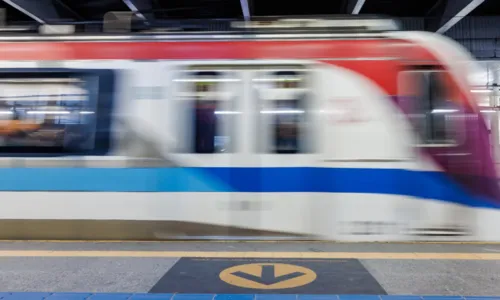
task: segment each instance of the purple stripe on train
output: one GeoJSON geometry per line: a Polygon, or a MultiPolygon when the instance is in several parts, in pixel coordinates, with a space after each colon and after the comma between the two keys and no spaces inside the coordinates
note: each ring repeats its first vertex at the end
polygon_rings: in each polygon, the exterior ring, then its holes
{"type": "MultiPolygon", "coordinates": [[[[419,147],[417,151],[427,154],[449,177],[472,193],[479,196],[490,199],[494,204],[500,204],[500,190],[493,153],[488,130],[484,117],[479,113],[474,112],[471,107],[460,107],[458,113],[455,114],[454,121],[448,123],[447,131],[458,133],[457,138],[458,142],[455,146],[436,145],[425,147],[419,147]]],[[[414,126],[415,131],[418,131],[418,127],[414,121],[412,114],[415,110],[413,109],[416,99],[412,97],[404,97],[392,96],[392,100],[398,105],[414,126]]]]}

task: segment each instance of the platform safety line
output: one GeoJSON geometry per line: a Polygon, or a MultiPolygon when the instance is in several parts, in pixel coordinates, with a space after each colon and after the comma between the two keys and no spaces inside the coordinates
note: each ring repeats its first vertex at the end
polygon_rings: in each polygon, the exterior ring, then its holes
{"type": "Polygon", "coordinates": [[[370,244],[374,245],[397,244],[427,244],[431,245],[435,244],[442,245],[500,245],[500,242],[486,241],[399,241],[389,242],[381,241],[377,242],[355,241],[340,241],[318,240],[238,240],[240,239],[233,240],[229,239],[225,240],[211,240],[207,239],[197,240],[141,240],[137,241],[133,240],[20,240],[0,239],[0,242],[15,243],[65,243],[69,244],[74,243],[88,243],[86,244],[101,243],[125,244],[129,243],[136,244],[178,244],[201,243],[205,243],[209,244],[214,243],[222,243],[229,244],[233,243],[244,244],[257,244],[261,243],[280,244],[291,244],[295,243],[300,244],[343,244],[370,244]]]}
{"type": "Polygon", "coordinates": [[[177,258],[181,257],[196,258],[279,258],[302,259],[381,259],[385,260],[394,259],[423,260],[433,259],[442,260],[500,260],[500,253],[412,253],[414,252],[402,253],[372,252],[264,252],[218,252],[212,251],[208,252],[198,251],[60,251],[38,250],[10,250],[8,251],[0,251],[0,257],[115,257],[164,258],[177,258]]]}
{"type": "Polygon", "coordinates": [[[180,240],[105,240],[107,239],[99,240],[60,240],[56,239],[40,240],[22,240],[0,239],[0,243],[47,243],[84,244],[100,244],[104,243],[115,244],[179,244],[201,243],[210,244],[216,243],[227,244],[263,244],[267,243],[272,244],[330,244],[328,245],[357,244],[386,245],[409,244],[448,245],[500,245],[500,241],[496,242],[497,241],[377,241],[373,242],[361,241],[341,241],[319,240],[250,240],[232,239],[218,240],[202,239],[198,240],[194,239],[180,240]]]}

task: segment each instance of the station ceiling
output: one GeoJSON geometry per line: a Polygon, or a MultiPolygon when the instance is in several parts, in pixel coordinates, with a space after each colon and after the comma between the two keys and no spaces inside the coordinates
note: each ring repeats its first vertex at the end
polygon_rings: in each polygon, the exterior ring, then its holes
{"type": "Polygon", "coordinates": [[[6,15],[9,23],[27,23],[35,21],[53,22],[60,20],[89,21],[100,21],[108,11],[135,11],[150,19],[203,19],[208,18],[215,19],[239,18],[256,16],[317,15],[356,14],[379,14],[397,17],[418,17],[425,18],[481,16],[500,16],[500,0],[327,0],[290,1],[286,0],[0,0],[0,8],[6,9],[6,15]]]}

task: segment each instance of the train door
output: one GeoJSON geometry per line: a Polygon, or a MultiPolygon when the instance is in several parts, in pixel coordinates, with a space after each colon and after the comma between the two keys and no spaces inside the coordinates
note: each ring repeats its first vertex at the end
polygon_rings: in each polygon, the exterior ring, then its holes
{"type": "Polygon", "coordinates": [[[311,111],[314,106],[314,100],[310,94],[310,70],[302,65],[266,65],[257,67],[252,73],[252,94],[254,98],[255,116],[255,152],[260,169],[257,189],[261,192],[260,197],[265,208],[261,210],[260,223],[261,228],[271,229],[276,232],[310,233],[310,202],[313,196],[310,190],[308,172],[314,163],[312,155],[314,148],[311,139],[312,124],[311,111]]]}
{"type": "Polygon", "coordinates": [[[193,181],[183,183],[185,192],[182,197],[186,198],[182,205],[182,214],[187,220],[184,220],[206,228],[199,228],[204,233],[209,232],[217,236],[231,235],[231,218],[230,211],[225,208],[231,205],[233,194],[236,190],[232,183],[233,177],[232,167],[239,150],[239,131],[238,118],[241,92],[239,87],[241,80],[237,71],[231,68],[208,65],[191,65],[181,68],[174,80],[175,85],[177,121],[176,125],[177,139],[176,163],[188,172],[193,181]],[[208,224],[215,225],[215,228],[207,228],[208,224]]]}
{"type": "MultiPolygon", "coordinates": [[[[399,92],[403,97],[404,105],[416,137],[415,148],[419,156],[424,169],[442,172],[450,179],[464,185],[464,178],[477,172],[481,169],[480,160],[473,159],[467,136],[477,136],[474,123],[478,120],[474,115],[467,111],[452,77],[447,71],[438,66],[428,65],[430,66],[409,66],[399,75],[399,92]]],[[[447,239],[455,240],[471,233],[474,229],[469,225],[474,223],[475,216],[465,207],[453,204],[443,205],[436,205],[427,201],[420,200],[414,204],[413,214],[410,234],[419,239],[447,239]]]]}

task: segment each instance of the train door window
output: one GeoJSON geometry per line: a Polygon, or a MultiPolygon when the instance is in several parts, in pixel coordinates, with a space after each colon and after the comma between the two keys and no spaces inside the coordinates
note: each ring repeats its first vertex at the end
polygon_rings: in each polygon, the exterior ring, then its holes
{"type": "Polygon", "coordinates": [[[0,154],[12,156],[21,155],[33,155],[38,156],[51,155],[103,155],[108,151],[110,144],[110,126],[113,72],[101,70],[69,70],[36,70],[32,72],[19,70],[10,72],[0,73],[0,154]]]}
{"type": "Polygon", "coordinates": [[[177,80],[183,83],[181,89],[181,107],[184,107],[184,116],[191,120],[187,126],[191,129],[184,133],[184,139],[181,135],[180,140],[188,140],[191,142],[185,143],[180,152],[207,154],[224,153],[232,152],[234,143],[232,132],[232,126],[234,118],[234,113],[232,107],[233,103],[230,91],[227,88],[226,84],[229,80],[224,72],[208,71],[189,71],[185,79],[177,80]]]}
{"type": "Polygon", "coordinates": [[[413,124],[421,139],[423,145],[455,145],[459,142],[461,129],[460,120],[462,117],[460,105],[456,102],[453,95],[450,90],[446,71],[426,70],[415,71],[407,72],[406,83],[412,86],[411,95],[415,101],[412,106],[411,119],[413,124]]]}
{"type": "Polygon", "coordinates": [[[306,122],[307,110],[306,101],[307,91],[305,88],[305,73],[301,70],[280,70],[276,71],[268,71],[258,72],[260,76],[254,79],[256,81],[261,105],[260,114],[263,122],[260,122],[261,130],[259,130],[261,137],[267,136],[268,140],[260,138],[262,151],[279,154],[294,154],[307,152],[306,131],[306,122]]]}

